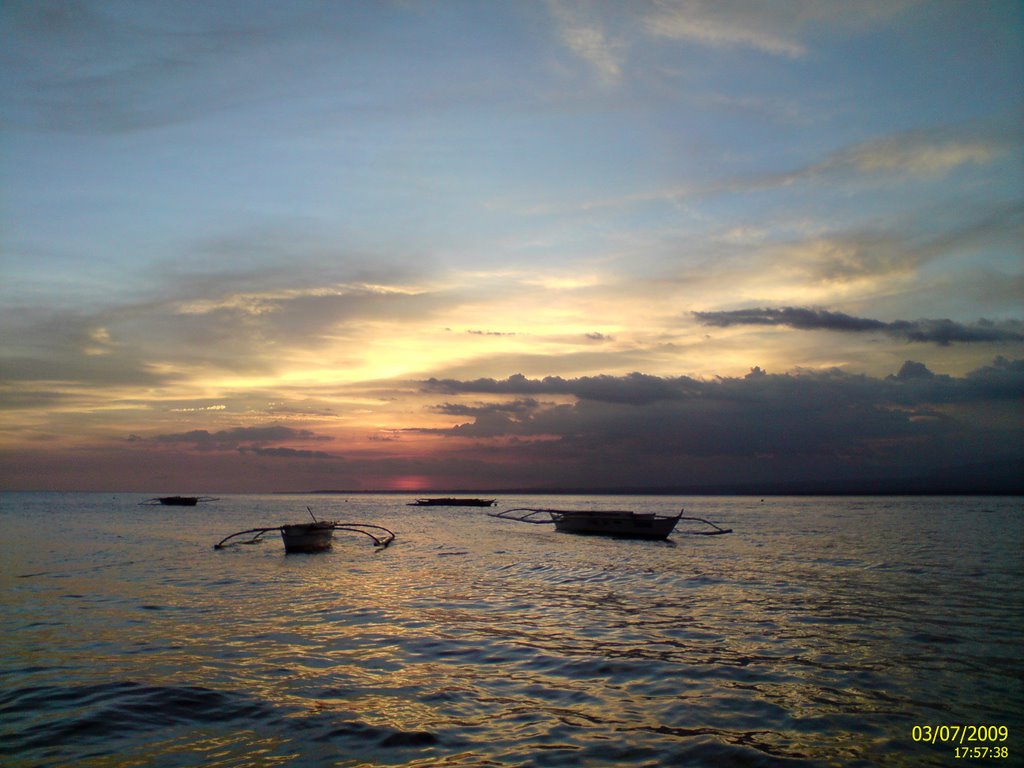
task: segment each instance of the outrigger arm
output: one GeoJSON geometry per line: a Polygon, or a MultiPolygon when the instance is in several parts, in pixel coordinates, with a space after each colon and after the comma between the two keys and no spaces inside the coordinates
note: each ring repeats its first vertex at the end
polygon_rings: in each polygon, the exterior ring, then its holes
{"type": "MultiPolygon", "coordinates": [[[[395,533],[382,526],[359,523],[333,522],[326,522],[316,521],[325,528],[329,527],[333,530],[341,530],[363,534],[372,539],[377,547],[386,548],[395,538],[395,533]],[[385,535],[376,535],[363,528],[369,528],[382,531],[385,535]]],[[[281,526],[254,528],[231,534],[213,546],[216,550],[237,544],[254,544],[259,543],[264,535],[273,531],[282,531],[286,526],[281,526]],[[230,539],[250,533],[257,534],[247,541],[227,543],[230,539]]]]}
{"type": "Polygon", "coordinates": [[[242,542],[234,542],[234,544],[242,543],[243,544],[253,544],[258,543],[262,536],[271,531],[280,531],[283,526],[274,526],[276,527],[258,528],[250,529],[234,533],[226,537],[213,546],[216,549],[221,549],[226,546],[226,542],[233,538],[250,533],[258,534],[248,541],[242,542]]]}
{"type": "Polygon", "coordinates": [[[709,531],[679,531],[679,533],[689,535],[719,535],[733,532],[731,528],[727,529],[722,528],[712,521],[697,517],[689,517],[680,515],[678,520],[685,520],[701,522],[711,526],[716,530],[709,531]]]}
{"type": "MultiPolygon", "coordinates": [[[[560,516],[568,514],[586,514],[585,510],[577,512],[572,511],[542,508],[524,508],[515,508],[486,514],[492,517],[534,524],[549,524],[557,522],[560,516]],[[540,515],[546,515],[546,517],[534,517],[540,515]]],[[[715,530],[701,531],[678,531],[677,533],[685,535],[703,535],[710,536],[731,533],[732,529],[723,528],[715,523],[704,518],[683,516],[684,509],[680,509],[680,513],[673,519],[699,522],[710,526],[715,530]]]]}

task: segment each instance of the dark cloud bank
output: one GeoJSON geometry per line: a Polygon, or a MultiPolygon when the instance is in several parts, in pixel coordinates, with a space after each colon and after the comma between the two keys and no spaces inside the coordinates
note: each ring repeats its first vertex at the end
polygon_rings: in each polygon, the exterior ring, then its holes
{"type": "Polygon", "coordinates": [[[423,393],[437,398],[430,410],[453,418],[449,428],[395,430],[396,452],[372,456],[346,444],[332,445],[330,453],[315,449],[332,437],[309,430],[277,425],[159,435],[139,443],[167,446],[190,456],[235,456],[269,461],[282,470],[278,482],[303,478],[322,487],[370,488],[360,480],[412,474],[445,479],[443,490],[476,489],[701,493],[1024,493],[1024,360],[998,359],[959,378],[934,372],[921,362],[909,360],[894,374],[876,378],[835,369],[773,374],[756,367],[745,376],[704,379],[645,375],[530,378],[519,374],[503,379],[430,379],[420,383],[423,393]],[[401,448],[402,436],[436,437],[435,449],[413,456],[401,448]]]}
{"type": "Polygon", "coordinates": [[[1024,329],[1020,322],[1012,321],[1000,323],[984,320],[968,325],[945,319],[900,320],[889,322],[868,318],[861,318],[827,310],[796,307],[760,308],[714,312],[694,312],[694,317],[707,326],[726,327],[741,325],[784,326],[801,330],[821,330],[851,333],[881,333],[911,342],[930,342],[945,346],[955,343],[1010,342],[1024,341],[1024,329]]]}
{"type": "Polygon", "coordinates": [[[1024,489],[1024,434],[1021,403],[1024,392],[1024,360],[1000,359],[961,378],[935,373],[919,362],[907,361],[897,373],[880,379],[836,370],[770,374],[756,368],[743,378],[666,378],[644,375],[532,379],[518,374],[501,380],[487,378],[468,381],[431,379],[423,383],[425,391],[454,396],[511,396],[511,402],[444,403],[435,410],[468,420],[449,429],[426,430],[442,436],[478,439],[476,459],[545,467],[549,487],[677,488],[715,492],[1019,492],[1024,489]],[[549,398],[572,396],[573,402],[552,402],[549,398]]]}

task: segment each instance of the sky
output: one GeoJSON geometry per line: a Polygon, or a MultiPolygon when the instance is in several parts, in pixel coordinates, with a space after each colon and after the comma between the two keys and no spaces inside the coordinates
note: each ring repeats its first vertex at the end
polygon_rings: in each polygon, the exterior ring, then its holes
{"type": "Polygon", "coordinates": [[[883,482],[999,484],[1024,466],[1024,2],[930,0],[626,0],[318,2],[306,1],[4,0],[0,16],[0,489],[223,493],[315,490],[572,489],[743,486],[754,492],[808,482],[871,490],[883,482]]]}

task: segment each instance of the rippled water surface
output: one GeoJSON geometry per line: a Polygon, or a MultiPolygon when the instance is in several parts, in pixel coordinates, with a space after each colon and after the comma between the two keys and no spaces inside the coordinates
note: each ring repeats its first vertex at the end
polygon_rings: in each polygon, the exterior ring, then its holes
{"type": "Polygon", "coordinates": [[[687,511],[734,528],[731,536],[674,536],[669,543],[579,537],[487,516],[485,509],[408,508],[406,496],[230,496],[196,508],[138,506],[144,496],[90,494],[0,494],[0,764],[8,766],[414,766],[951,765],[955,745],[915,743],[912,726],[928,724],[1006,724],[1011,765],[1023,755],[1024,500],[1017,498],[827,498],[505,497],[497,509],[521,506],[687,511]],[[332,552],[287,556],[276,534],[261,544],[216,551],[211,545],[234,530],[307,520],[306,504],[321,517],[384,524],[399,535],[392,546],[376,553],[370,539],[339,533],[332,552]]]}

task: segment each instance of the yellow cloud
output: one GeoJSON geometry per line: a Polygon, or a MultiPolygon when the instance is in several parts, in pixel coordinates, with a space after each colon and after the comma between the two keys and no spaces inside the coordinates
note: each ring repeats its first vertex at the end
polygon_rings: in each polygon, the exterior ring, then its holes
{"type": "Polygon", "coordinates": [[[983,164],[991,162],[997,154],[996,148],[989,142],[978,140],[932,140],[925,137],[901,137],[887,138],[857,146],[835,156],[818,167],[822,170],[847,165],[863,173],[884,173],[899,172],[923,175],[940,175],[960,166],[968,164],[983,164]]]}
{"type": "MultiPolygon", "coordinates": [[[[756,6],[734,7],[732,12],[724,11],[720,5],[695,2],[659,3],[658,11],[647,16],[645,23],[650,34],[675,40],[687,40],[717,47],[727,46],[748,47],[773,54],[796,58],[806,55],[806,48],[799,41],[782,33],[783,27],[777,21],[770,23],[777,15],[769,4],[761,14],[756,6]]],[[[788,31],[792,35],[793,26],[788,31]]]]}

